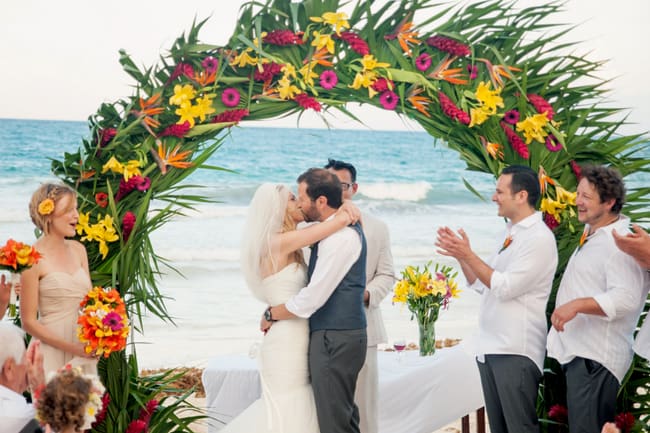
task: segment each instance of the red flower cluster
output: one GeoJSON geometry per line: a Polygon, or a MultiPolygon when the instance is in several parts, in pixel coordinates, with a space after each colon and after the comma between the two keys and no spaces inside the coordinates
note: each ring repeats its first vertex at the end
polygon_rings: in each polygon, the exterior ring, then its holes
{"type": "Polygon", "coordinates": [[[465,125],[469,125],[471,120],[469,115],[454,104],[449,97],[442,92],[439,92],[438,95],[441,108],[444,114],[450,118],[454,119],[465,125]]]}
{"type": "Polygon", "coordinates": [[[146,433],[149,426],[150,419],[152,415],[155,411],[158,406],[158,400],[150,400],[146,405],[140,412],[138,419],[131,422],[128,426],[125,433],[146,433]]]}
{"type": "Polygon", "coordinates": [[[268,44],[282,46],[298,44],[303,44],[302,33],[295,33],[290,30],[286,29],[278,29],[270,32],[263,38],[263,42],[268,44]]]}
{"type": "MultiPolygon", "coordinates": [[[[565,406],[558,404],[554,404],[549,410],[548,415],[550,419],[556,422],[565,424],[568,423],[568,410],[565,406]]],[[[551,219],[556,220],[552,217],[551,215],[551,219]]]]}
{"type": "Polygon", "coordinates": [[[396,89],[395,88],[394,82],[383,77],[376,79],[376,81],[371,85],[372,89],[380,93],[390,90],[396,89]]]}
{"type": "Polygon", "coordinates": [[[615,416],[615,422],[616,426],[620,429],[621,433],[627,433],[631,432],[634,425],[636,421],[635,417],[629,412],[620,413],[615,416]]]}
{"type": "Polygon", "coordinates": [[[364,56],[369,54],[370,50],[368,44],[356,33],[348,31],[343,31],[337,37],[349,44],[351,49],[360,55],[364,56]]]}
{"type": "Polygon", "coordinates": [[[100,147],[104,147],[105,146],[116,136],[117,132],[118,131],[114,128],[107,128],[99,131],[99,141],[100,147]]]}
{"type": "Polygon", "coordinates": [[[294,101],[304,109],[312,109],[318,112],[322,111],[321,110],[321,106],[319,102],[314,98],[305,93],[300,93],[294,97],[294,101]]]}
{"type": "Polygon", "coordinates": [[[572,170],[578,182],[580,181],[582,177],[582,173],[581,168],[575,160],[571,160],[570,163],[572,170]]]}
{"type": "Polygon", "coordinates": [[[546,113],[548,120],[552,120],[555,114],[555,113],[550,103],[540,96],[535,94],[528,94],[527,96],[530,103],[534,106],[536,110],[539,114],[546,113]]]}
{"type": "Polygon", "coordinates": [[[461,57],[467,56],[471,54],[470,47],[458,41],[442,36],[435,36],[429,37],[426,41],[428,45],[450,54],[461,57]]]}
{"type": "Polygon", "coordinates": [[[123,217],[122,222],[122,233],[124,242],[128,241],[128,240],[136,222],[136,216],[131,211],[127,211],[123,217]]]}
{"type": "Polygon", "coordinates": [[[523,140],[516,133],[513,129],[508,126],[505,122],[501,121],[500,124],[506,135],[511,146],[522,158],[527,159],[530,157],[528,148],[523,140]]]}
{"type": "Polygon", "coordinates": [[[144,191],[148,190],[151,184],[151,180],[147,177],[143,177],[139,175],[135,175],[130,177],[128,181],[121,179],[117,194],[115,196],[115,201],[118,202],[125,197],[131,192],[135,189],[140,191],[144,191]]]}
{"type": "Polygon", "coordinates": [[[108,409],[110,402],[110,395],[106,391],[102,397],[102,409],[97,415],[94,422],[92,423],[91,428],[94,429],[98,426],[102,424],[106,417],[108,409]]]}
{"type": "Polygon", "coordinates": [[[167,127],[159,134],[160,137],[171,136],[181,138],[191,129],[190,122],[186,121],[181,124],[174,124],[167,127]]]}
{"type": "MultiPolygon", "coordinates": [[[[548,213],[543,213],[543,220],[550,230],[553,230],[559,226],[559,224],[554,216],[548,213]]],[[[549,411],[549,417],[551,412],[551,411],[549,411]]],[[[554,408],[552,406],[551,410],[554,408]]]]}
{"type": "Polygon", "coordinates": [[[95,194],[95,198],[96,204],[102,208],[106,208],[107,207],[109,202],[108,199],[108,194],[104,192],[99,192],[95,194]]]}
{"type": "Polygon", "coordinates": [[[245,117],[249,115],[249,111],[246,109],[236,109],[234,110],[228,110],[223,112],[219,114],[213,118],[212,123],[226,123],[233,122],[237,123],[245,117]]]}
{"type": "Polygon", "coordinates": [[[264,82],[271,81],[274,77],[276,75],[280,73],[282,68],[285,65],[274,63],[275,62],[263,65],[261,71],[257,68],[255,69],[254,78],[256,81],[260,81],[264,82]]]}
{"type": "Polygon", "coordinates": [[[183,75],[190,79],[194,79],[194,69],[191,64],[183,63],[182,62],[177,64],[174,70],[168,79],[167,83],[171,82],[180,76],[183,75]]]}

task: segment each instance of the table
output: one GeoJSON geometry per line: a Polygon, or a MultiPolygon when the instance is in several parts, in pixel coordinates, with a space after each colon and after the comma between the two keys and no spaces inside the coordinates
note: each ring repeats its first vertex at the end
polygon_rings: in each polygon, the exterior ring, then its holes
{"type": "MultiPolygon", "coordinates": [[[[462,342],[456,346],[437,350],[433,356],[420,357],[417,351],[405,351],[400,363],[396,352],[378,352],[379,388],[379,433],[429,433],[459,419],[467,414],[475,411],[484,406],[479,374],[474,355],[469,345],[462,342]]],[[[242,355],[230,355],[211,358],[203,372],[202,381],[206,391],[207,414],[214,419],[209,423],[208,432],[214,433],[240,413],[261,395],[261,391],[256,360],[242,355]]]]}

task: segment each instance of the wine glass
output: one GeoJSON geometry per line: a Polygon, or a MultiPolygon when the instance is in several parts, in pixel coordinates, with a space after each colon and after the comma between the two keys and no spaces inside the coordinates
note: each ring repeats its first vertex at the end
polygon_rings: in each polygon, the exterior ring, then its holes
{"type": "Polygon", "coordinates": [[[402,363],[402,354],[406,346],[406,344],[405,339],[402,338],[394,340],[393,344],[393,348],[397,351],[398,355],[398,363],[402,363]]]}

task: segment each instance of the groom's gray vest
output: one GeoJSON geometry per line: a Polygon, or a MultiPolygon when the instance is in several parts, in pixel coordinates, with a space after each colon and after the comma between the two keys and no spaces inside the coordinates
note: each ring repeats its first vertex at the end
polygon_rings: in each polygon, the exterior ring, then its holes
{"type": "MultiPolygon", "coordinates": [[[[356,231],[360,237],[362,246],[360,256],[336,288],[325,304],[309,318],[310,331],[325,330],[343,330],[366,329],[366,319],[363,307],[363,299],[366,283],[366,241],[360,225],[357,223],[348,227],[356,231]]],[[[310,280],[317,262],[318,248],[318,242],[312,248],[308,269],[308,276],[310,280]]]]}

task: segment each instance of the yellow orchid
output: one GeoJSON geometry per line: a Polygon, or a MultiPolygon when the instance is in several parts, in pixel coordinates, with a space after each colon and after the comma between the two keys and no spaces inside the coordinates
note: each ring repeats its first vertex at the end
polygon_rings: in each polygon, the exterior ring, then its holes
{"type": "Polygon", "coordinates": [[[124,168],[123,164],[118,161],[113,155],[107,162],[103,165],[101,174],[102,173],[103,174],[110,170],[111,172],[122,174],[124,170],[124,168]]]}
{"type": "Polygon", "coordinates": [[[485,110],[483,106],[479,108],[474,108],[470,109],[471,121],[469,125],[470,128],[477,125],[481,125],[483,123],[489,118],[491,113],[485,110]]]}
{"type": "Polygon", "coordinates": [[[252,48],[248,48],[240,54],[235,56],[235,57],[230,63],[231,66],[235,66],[242,67],[249,66],[247,65],[254,66],[258,64],[258,58],[250,55],[253,50],[252,48]]]}
{"type": "Polygon", "coordinates": [[[561,202],[572,206],[576,206],[576,192],[570,192],[560,186],[556,186],[556,199],[561,202]]]}
{"type": "Polygon", "coordinates": [[[385,62],[379,62],[372,54],[368,54],[363,57],[361,61],[362,66],[364,71],[371,71],[377,68],[385,68],[390,67],[390,64],[385,62]]]}
{"type": "Polygon", "coordinates": [[[319,75],[315,72],[314,71],[311,64],[306,64],[308,65],[303,66],[299,71],[302,76],[302,79],[304,83],[310,86],[314,86],[314,78],[317,78],[319,75]]]}
{"type": "Polygon", "coordinates": [[[404,303],[407,301],[407,297],[409,293],[409,285],[407,281],[401,279],[397,284],[394,290],[394,295],[392,301],[394,303],[404,303]]]}
{"type": "Polygon", "coordinates": [[[281,72],[283,72],[285,78],[293,78],[293,79],[297,78],[297,75],[295,67],[291,64],[287,63],[281,68],[281,72]]]}
{"type": "Polygon", "coordinates": [[[486,83],[481,81],[478,86],[475,95],[481,104],[483,109],[490,114],[495,114],[498,107],[504,108],[504,103],[502,97],[500,96],[501,88],[494,90],[490,90],[490,83],[486,83]]]}
{"type": "Polygon", "coordinates": [[[169,102],[170,104],[180,106],[184,103],[192,100],[195,96],[196,92],[192,85],[188,84],[182,86],[178,83],[174,88],[174,95],[170,97],[169,102]]]}
{"type": "Polygon", "coordinates": [[[517,123],[516,126],[517,131],[523,132],[526,140],[526,144],[530,144],[533,139],[543,144],[545,143],[545,137],[549,134],[543,129],[548,123],[548,119],[544,113],[526,117],[525,119],[517,123]]]}
{"type": "Polygon", "coordinates": [[[195,110],[192,105],[190,101],[186,101],[181,104],[179,108],[175,110],[175,114],[176,114],[180,117],[176,124],[182,124],[186,122],[186,121],[190,123],[190,128],[194,127],[195,123],[194,116],[195,118],[195,110]]]}
{"type": "Polygon", "coordinates": [[[76,231],[79,236],[83,233],[84,228],[88,226],[89,222],[90,214],[89,212],[85,213],[79,213],[78,221],[76,227],[76,231]]]}
{"type": "Polygon", "coordinates": [[[329,53],[334,54],[335,51],[334,42],[330,35],[326,34],[322,34],[317,31],[312,32],[314,38],[311,45],[316,47],[317,50],[322,50],[320,49],[326,48],[329,53]]]}
{"type": "Polygon", "coordinates": [[[555,218],[557,222],[561,222],[561,211],[566,208],[566,204],[553,200],[549,198],[543,198],[540,204],[540,210],[547,213],[551,215],[555,218]]]}
{"type": "Polygon", "coordinates": [[[141,175],[140,166],[140,161],[136,160],[129,160],[123,167],[123,174],[125,181],[126,181],[135,175],[141,175]]]}
{"type": "Polygon", "coordinates": [[[194,111],[194,116],[199,118],[201,122],[205,121],[207,115],[214,113],[216,111],[212,105],[212,100],[208,95],[203,97],[199,97],[195,100],[196,104],[192,107],[194,111]]]}
{"type": "Polygon", "coordinates": [[[340,31],[345,28],[350,28],[349,22],[347,20],[348,17],[346,13],[340,12],[339,13],[333,12],[326,12],[320,17],[310,17],[310,20],[314,22],[324,23],[335,27],[335,31],[337,35],[340,34],[340,31]]]}
{"type": "Polygon", "coordinates": [[[296,94],[300,93],[300,89],[296,86],[292,84],[290,80],[286,76],[278,81],[278,92],[280,97],[285,100],[293,99],[296,94]]]}

